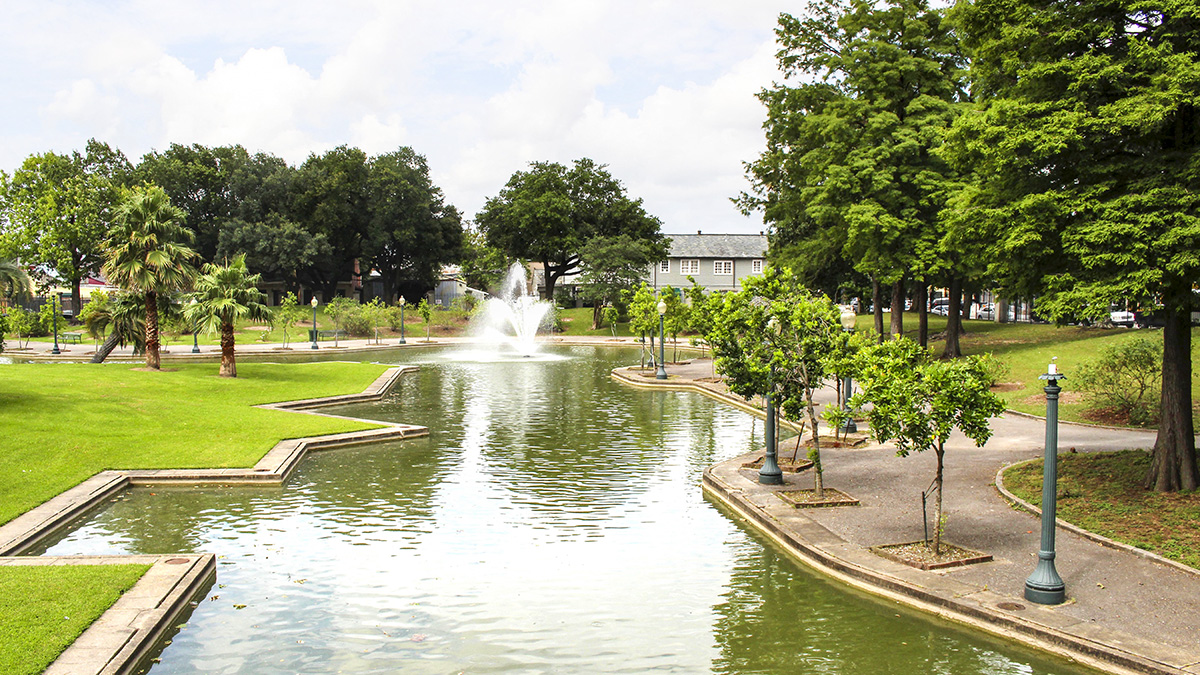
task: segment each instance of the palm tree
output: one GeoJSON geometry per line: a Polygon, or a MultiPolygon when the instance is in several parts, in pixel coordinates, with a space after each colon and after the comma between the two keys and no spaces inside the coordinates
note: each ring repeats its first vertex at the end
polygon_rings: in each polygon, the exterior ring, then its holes
{"type": "Polygon", "coordinates": [[[160,369],[158,295],[187,289],[197,273],[192,262],[198,255],[189,247],[195,235],[182,224],[185,215],[182,210],[171,205],[167,193],[157,186],[149,185],[135,188],[129,192],[116,211],[116,223],[107,242],[108,258],[102,270],[111,283],[143,298],[145,309],[145,355],[147,368],[160,369]]]}
{"type": "Polygon", "coordinates": [[[190,322],[211,331],[219,330],[221,337],[221,363],[219,375],[223,377],[236,377],[234,322],[238,319],[247,318],[253,321],[271,322],[273,318],[271,311],[264,303],[267,296],[256,288],[261,281],[261,275],[249,273],[245,261],[245,254],[240,254],[225,266],[208,263],[204,265],[203,273],[195,280],[195,290],[189,298],[196,301],[188,304],[185,315],[190,322]]]}
{"type": "MultiPolygon", "coordinates": [[[[92,363],[102,363],[117,346],[133,345],[135,354],[145,353],[145,307],[141,297],[124,292],[111,297],[98,298],[94,292],[91,302],[85,305],[80,318],[89,335],[98,340],[103,337],[105,341],[98,347],[91,360],[92,363]]],[[[171,320],[180,316],[179,304],[171,297],[159,295],[158,300],[157,315],[160,319],[171,320]]]]}
{"type": "Polygon", "coordinates": [[[18,299],[32,296],[32,283],[26,270],[18,263],[10,259],[0,258],[0,298],[7,299],[18,299]]]}

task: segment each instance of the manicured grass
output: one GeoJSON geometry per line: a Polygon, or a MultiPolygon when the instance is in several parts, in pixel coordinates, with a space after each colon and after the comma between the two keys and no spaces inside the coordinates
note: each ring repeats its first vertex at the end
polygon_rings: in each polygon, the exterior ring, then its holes
{"type": "Polygon", "coordinates": [[[167,364],[164,372],[147,372],[125,364],[20,364],[0,366],[0,525],[104,469],[213,468],[253,466],[278,440],[369,428],[373,425],[329,418],[253,408],[257,404],[360,392],[386,369],[386,365],[338,363],[286,364],[239,363],[239,378],[218,378],[216,364],[167,364]]]}
{"type": "MultiPolygon", "coordinates": [[[[1142,489],[1142,483],[1149,466],[1149,454],[1138,449],[1113,453],[1091,454],[1059,454],[1059,490],[1057,502],[1057,517],[1090,531],[1200,569],[1200,492],[1180,493],[1160,493],[1142,489]]],[[[1004,477],[1005,486],[1022,499],[1041,506],[1042,464],[1040,460],[1007,470],[1004,477]]]]}
{"type": "Polygon", "coordinates": [[[89,565],[85,566],[0,566],[0,672],[9,675],[35,675],[41,672],[73,641],[145,573],[149,565],[89,565]]]}

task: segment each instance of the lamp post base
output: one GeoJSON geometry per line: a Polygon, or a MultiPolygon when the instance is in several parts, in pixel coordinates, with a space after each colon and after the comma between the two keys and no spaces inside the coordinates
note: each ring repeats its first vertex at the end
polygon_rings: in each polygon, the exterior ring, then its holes
{"type": "Polygon", "coordinates": [[[767,466],[765,462],[763,467],[759,473],[759,483],[766,485],[780,485],[784,484],[782,472],[777,465],[772,468],[767,466]]]}
{"type": "Polygon", "coordinates": [[[1026,580],[1024,596],[1027,600],[1040,604],[1049,605],[1060,604],[1065,601],[1065,584],[1057,572],[1054,563],[1055,552],[1042,550],[1038,554],[1039,561],[1034,571],[1026,580]]]}
{"type": "Polygon", "coordinates": [[[1035,603],[1046,605],[1056,605],[1065,602],[1065,588],[1062,584],[1055,588],[1041,588],[1033,585],[1027,580],[1025,587],[1024,597],[1028,600],[1035,603]]]}

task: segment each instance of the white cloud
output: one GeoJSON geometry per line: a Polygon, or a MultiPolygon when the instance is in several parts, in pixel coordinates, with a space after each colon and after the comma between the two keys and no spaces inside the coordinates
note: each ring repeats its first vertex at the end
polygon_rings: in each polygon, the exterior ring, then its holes
{"type": "Polygon", "coordinates": [[[471,216],[519,169],[534,160],[568,161],[585,155],[602,162],[673,231],[760,230],[735,212],[727,200],[745,187],[741,165],[761,149],[763,110],[753,94],[774,79],[772,28],[783,2],[583,0],[567,3],[525,1],[491,2],[399,3],[383,0],[336,3],[276,0],[175,3],[129,0],[118,4],[81,2],[66,10],[49,3],[30,4],[12,13],[0,31],[0,57],[13,66],[0,80],[12,104],[0,112],[0,167],[12,169],[29,153],[80,148],[90,135],[115,144],[133,158],[171,143],[240,144],[300,163],[307,155],[347,143],[376,155],[408,143],[425,156],[449,199],[471,216]]]}

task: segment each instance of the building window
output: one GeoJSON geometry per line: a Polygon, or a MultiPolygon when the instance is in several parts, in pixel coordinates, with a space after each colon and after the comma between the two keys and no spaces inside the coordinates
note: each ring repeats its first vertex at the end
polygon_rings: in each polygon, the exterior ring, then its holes
{"type": "Polygon", "coordinates": [[[759,259],[753,259],[752,262],[752,274],[761,274],[763,270],[763,260],[759,259]]]}
{"type": "Polygon", "coordinates": [[[714,275],[733,275],[733,261],[729,260],[718,260],[714,262],[714,275]]]}
{"type": "Polygon", "coordinates": [[[689,274],[699,274],[699,259],[693,259],[691,260],[680,260],[680,273],[684,275],[689,274]]]}
{"type": "Polygon", "coordinates": [[[670,260],[664,260],[659,263],[659,272],[665,274],[670,272],[670,260]]]}

